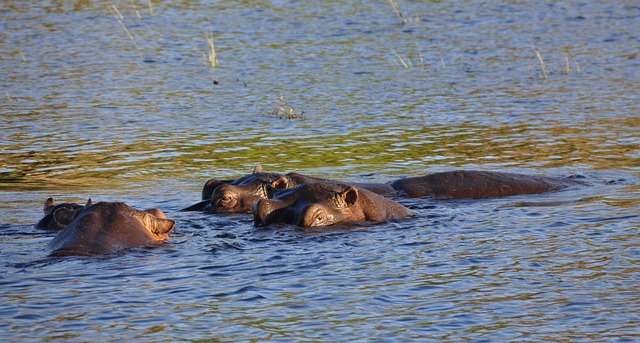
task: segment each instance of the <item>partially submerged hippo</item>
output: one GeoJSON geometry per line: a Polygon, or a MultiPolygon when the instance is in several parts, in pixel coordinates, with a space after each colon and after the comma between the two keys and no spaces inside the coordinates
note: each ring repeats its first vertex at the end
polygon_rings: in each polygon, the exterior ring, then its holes
{"type": "Polygon", "coordinates": [[[254,226],[264,226],[275,223],[291,224],[308,227],[315,226],[324,226],[342,223],[362,222],[366,221],[381,222],[397,218],[402,218],[413,215],[412,211],[394,201],[364,189],[351,185],[335,183],[306,183],[276,193],[272,199],[259,199],[253,207],[254,226]]]}
{"type": "Polygon", "coordinates": [[[201,210],[214,213],[249,213],[254,203],[259,199],[268,197],[268,193],[276,189],[281,189],[289,187],[287,180],[284,175],[276,173],[255,172],[234,180],[224,180],[210,179],[204,184],[202,195],[203,200],[182,210],[185,211],[196,211],[201,210]]]}
{"type": "Polygon", "coordinates": [[[423,197],[431,197],[455,199],[474,199],[498,197],[528,194],[534,194],[560,190],[568,187],[587,184],[583,182],[567,178],[559,178],[500,172],[465,170],[452,171],[435,173],[423,176],[404,178],[390,182],[389,185],[396,190],[398,196],[414,198],[423,197]]]}
{"type": "Polygon", "coordinates": [[[152,209],[144,211],[137,210],[123,203],[117,202],[99,202],[80,208],[62,208],[54,212],[53,220],[63,226],[49,245],[52,250],[52,255],[60,256],[65,255],[80,255],[109,254],[127,248],[146,246],[164,242],[175,225],[175,221],[166,218],[163,212],[158,209],[152,209]]]}
{"type": "MultiPolygon", "coordinates": [[[[412,198],[425,197],[460,199],[474,199],[549,192],[586,183],[571,179],[537,176],[510,173],[468,170],[459,170],[430,174],[425,176],[404,178],[387,183],[349,183],[359,188],[368,190],[378,194],[390,197],[408,197],[412,198]]],[[[296,173],[283,174],[262,172],[262,168],[256,168],[258,171],[234,180],[220,180],[212,179],[206,182],[202,194],[204,200],[183,210],[188,211],[203,210],[215,213],[233,213],[250,212],[253,204],[259,199],[266,198],[279,190],[291,188],[304,183],[327,183],[336,184],[342,182],[311,177],[296,173]]]]}
{"type": "Polygon", "coordinates": [[[55,215],[58,211],[65,209],[72,210],[80,210],[93,204],[90,198],[85,205],[81,205],[76,203],[65,203],[55,204],[54,198],[48,198],[45,202],[43,212],[44,210],[44,216],[35,226],[36,229],[49,230],[60,230],[67,226],[61,223],[56,220],[55,215]]]}
{"type": "MultiPolygon", "coordinates": [[[[281,174],[262,171],[262,167],[258,165],[251,174],[246,175],[237,179],[227,180],[209,179],[203,187],[202,201],[181,210],[184,211],[205,211],[213,213],[251,213],[253,204],[260,199],[268,198],[279,190],[291,188],[304,183],[329,183],[336,184],[340,181],[311,177],[296,173],[281,174]]],[[[397,193],[390,185],[371,183],[350,183],[353,185],[382,195],[393,196],[397,193]]]]}

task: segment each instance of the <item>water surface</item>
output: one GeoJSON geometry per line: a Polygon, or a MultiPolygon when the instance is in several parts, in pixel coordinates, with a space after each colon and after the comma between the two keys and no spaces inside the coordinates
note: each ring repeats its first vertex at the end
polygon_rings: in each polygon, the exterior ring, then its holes
{"type": "Polygon", "coordinates": [[[388,2],[223,1],[139,2],[74,1],[70,2],[7,0],[0,3],[0,103],[0,251],[1,329],[7,341],[200,341],[525,341],[634,341],[640,339],[639,248],[639,123],[640,38],[637,33],[640,7],[631,0],[612,3],[572,2],[399,2],[407,23],[403,25],[388,2]],[[255,229],[247,215],[217,216],[176,211],[199,200],[201,185],[209,178],[234,178],[251,171],[258,162],[268,171],[291,171],[341,180],[386,182],[395,178],[463,168],[585,178],[592,185],[550,194],[470,201],[401,200],[418,213],[418,218],[348,230],[305,231],[290,226],[255,229]],[[124,201],[137,208],[160,207],[179,223],[173,236],[165,246],[134,249],[112,256],[48,258],[47,244],[54,234],[33,229],[48,196],[64,201],[124,201]],[[282,96],[300,118],[286,119],[272,114],[282,96]],[[214,36],[219,67],[211,68],[206,33],[214,36]]]}

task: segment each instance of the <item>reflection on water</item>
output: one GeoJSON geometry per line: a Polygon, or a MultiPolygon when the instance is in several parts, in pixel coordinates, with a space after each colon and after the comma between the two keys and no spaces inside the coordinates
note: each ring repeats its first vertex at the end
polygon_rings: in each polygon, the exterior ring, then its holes
{"type": "Polygon", "coordinates": [[[402,26],[389,2],[166,1],[110,2],[90,0],[64,2],[8,0],[0,3],[0,132],[0,240],[3,329],[9,340],[101,337],[107,340],[247,339],[351,341],[375,337],[381,340],[439,338],[450,340],[620,341],[638,337],[637,259],[639,126],[639,42],[635,27],[640,11],[636,3],[548,2],[524,3],[398,2],[408,23],[402,26]],[[259,163],[271,171],[296,171],[322,177],[383,182],[399,175],[416,175],[459,167],[585,177],[593,186],[550,195],[470,202],[432,202],[422,199],[405,203],[420,213],[419,219],[365,228],[356,232],[303,232],[290,227],[255,230],[247,216],[213,216],[172,212],[199,199],[200,186],[208,177],[238,177],[259,163]],[[178,220],[178,230],[167,246],[139,249],[117,257],[45,259],[51,234],[32,230],[49,195],[62,201],[121,200],[139,208],[162,207],[178,220]],[[282,94],[305,118],[288,120],[270,115],[282,94]],[[207,61],[207,33],[213,33],[220,66],[212,70],[207,61]]]}

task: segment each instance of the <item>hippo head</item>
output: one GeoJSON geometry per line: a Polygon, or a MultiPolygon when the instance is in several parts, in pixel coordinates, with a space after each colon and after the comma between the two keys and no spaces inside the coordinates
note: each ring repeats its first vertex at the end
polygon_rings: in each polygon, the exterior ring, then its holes
{"type": "Polygon", "coordinates": [[[227,183],[223,183],[219,185],[213,190],[210,201],[211,213],[250,213],[253,205],[260,199],[269,198],[276,190],[285,189],[291,187],[291,180],[284,175],[276,173],[257,172],[240,178],[227,183]]]}
{"type": "Polygon", "coordinates": [[[322,226],[351,221],[364,220],[359,202],[359,190],[351,185],[323,183],[306,183],[276,193],[272,199],[259,199],[253,207],[254,226],[264,226],[275,223],[290,224],[308,227],[313,226],[322,226]]]}
{"type": "Polygon", "coordinates": [[[159,209],[139,210],[120,202],[100,202],[76,211],[69,209],[62,209],[56,212],[55,220],[68,222],[64,229],[60,230],[48,246],[52,249],[52,255],[60,256],[71,255],[87,255],[112,253],[124,249],[159,244],[167,240],[175,225],[175,221],[166,218],[163,212],[159,209]]]}
{"type": "Polygon", "coordinates": [[[77,215],[81,210],[92,205],[91,199],[89,199],[85,205],[80,205],[76,203],[67,203],[55,204],[53,198],[48,198],[45,202],[43,212],[44,210],[44,216],[34,227],[38,229],[49,230],[60,230],[67,226],[77,215]]]}

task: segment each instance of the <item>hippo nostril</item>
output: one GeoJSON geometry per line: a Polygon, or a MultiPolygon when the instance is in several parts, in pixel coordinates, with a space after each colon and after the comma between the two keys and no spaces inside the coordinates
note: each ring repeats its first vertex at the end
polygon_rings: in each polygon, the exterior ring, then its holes
{"type": "Polygon", "coordinates": [[[254,222],[254,226],[263,226],[268,225],[266,222],[266,218],[270,212],[268,200],[264,199],[260,199],[253,205],[252,210],[254,222]]]}

